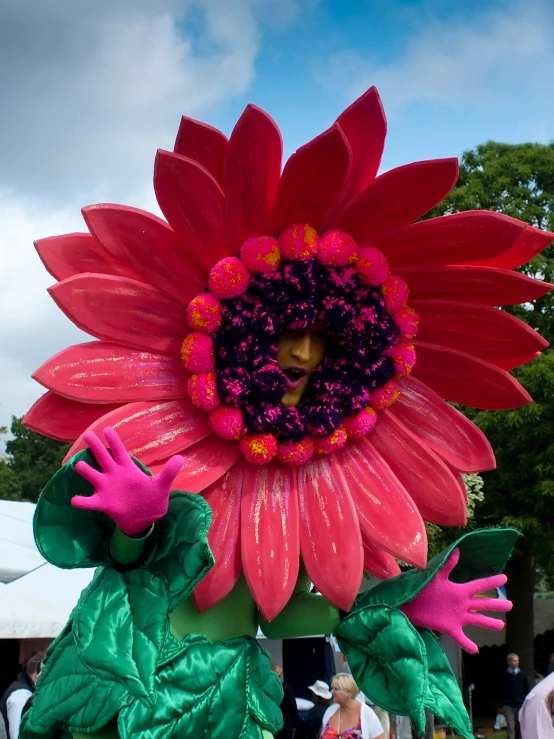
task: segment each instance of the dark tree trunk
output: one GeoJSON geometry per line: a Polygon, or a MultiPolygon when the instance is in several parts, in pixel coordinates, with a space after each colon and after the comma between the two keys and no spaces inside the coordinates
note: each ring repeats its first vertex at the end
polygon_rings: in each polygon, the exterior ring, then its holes
{"type": "Polygon", "coordinates": [[[527,676],[531,687],[534,685],[534,604],[535,574],[530,551],[526,551],[520,555],[512,558],[505,569],[508,580],[506,588],[508,597],[513,603],[513,609],[507,614],[506,641],[508,653],[513,652],[520,657],[520,666],[527,676]]]}

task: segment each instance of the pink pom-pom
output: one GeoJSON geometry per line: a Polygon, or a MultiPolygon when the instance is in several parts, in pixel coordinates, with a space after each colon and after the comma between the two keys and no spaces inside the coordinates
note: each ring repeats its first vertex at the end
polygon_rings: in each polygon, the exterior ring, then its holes
{"type": "Polygon", "coordinates": [[[414,346],[411,344],[399,344],[392,348],[389,353],[393,360],[396,371],[398,375],[402,376],[410,374],[416,362],[416,352],[414,346]]]}
{"type": "Polygon", "coordinates": [[[213,372],[205,372],[207,373],[193,374],[188,381],[188,390],[191,401],[196,407],[206,411],[212,411],[220,405],[220,399],[217,391],[215,373],[213,372]]]}
{"type": "Polygon", "coordinates": [[[348,436],[346,429],[342,424],[337,429],[327,436],[314,438],[315,450],[320,453],[330,453],[336,451],[342,447],[343,447],[347,440],[348,436]]]}
{"type": "Polygon", "coordinates": [[[317,232],[313,228],[306,224],[296,224],[283,232],[279,238],[279,243],[283,258],[290,260],[306,260],[315,257],[318,249],[318,239],[317,232]]]}
{"type": "Polygon", "coordinates": [[[240,257],[243,262],[251,273],[267,273],[275,271],[278,268],[281,256],[279,244],[276,238],[266,235],[249,238],[242,246],[240,252],[240,257]]]}
{"type": "Polygon", "coordinates": [[[375,426],[377,419],[377,415],[374,409],[370,407],[367,407],[355,415],[348,417],[344,419],[344,425],[349,437],[358,438],[365,436],[371,432],[375,426]]]}
{"type": "Polygon", "coordinates": [[[391,313],[396,313],[407,301],[409,293],[408,285],[401,277],[394,275],[390,275],[381,287],[381,291],[385,302],[386,309],[391,313]]]}
{"type": "Polygon", "coordinates": [[[213,266],[209,275],[208,285],[213,294],[222,299],[228,299],[240,296],[246,292],[249,281],[249,272],[243,263],[236,257],[227,257],[222,259],[213,266]]]}
{"type": "Polygon", "coordinates": [[[419,318],[416,312],[407,305],[403,305],[393,316],[394,321],[400,330],[402,337],[406,339],[413,339],[416,335],[419,323],[419,318]]]}
{"type": "Polygon", "coordinates": [[[327,232],[320,238],[318,248],[317,257],[318,261],[327,266],[344,266],[353,264],[356,260],[358,251],[357,245],[353,238],[348,234],[344,232],[336,230],[332,230],[327,232]]]}
{"type": "Polygon", "coordinates": [[[241,439],[239,443],[239,447],[246,460],[255,465],[261,465],[269,463],[275,456],[277,452],[278,443],[274,436],[269,433],[246,436],[241,439]]]}
{"type": "Polygon", "coordinates": [[[312,456],[314,452],[314,441],[309,437],[307,437],[301,441],[278,445],[277,458],[280,462],[294,466],[298,466],[307,462],[312,456]]]}
{"type": "Polygon", "coordinates": [[[207,335],[193,331],[187,335],[182,344],[181,349],[181,357],[186,369],[194,373],[207,372],[214,369],[214,349],[212,339],[207,335]]]}
{"type": "Polygon", "coordinates": [[[187,309],[188,322],[191,329],[206,334],[214,332],[220,327],[221,321],[221,305],[218,299],[212,293],[202,293],[191,300],[187,309]]]}
{"type": "Polygon", "coordinates": [[[222,437],[229,440],[239,440],[243,434],[244,426],[242,414],[240,410],[225,406],[221,406],[210,413],[210,420],[212,427],[217,434],[222,437]]]}
{"type": "Polygon", "coordinates": [[[396,379],[392,379],[381,388],[372,392],[370,401],[371,405],[374,409],[381,410],[391,405],[396,401],[400,394],[398,383],[396,379]]]}
{"type": "Polygon", "coordinates": [[[385,256],[379,249],[372,247],[364,247],[359,249],[356,267],[358,273],[362,284],[373,286],[380,286],[385,282],[389,275],[389,268],[387,260],[385,256]]]}

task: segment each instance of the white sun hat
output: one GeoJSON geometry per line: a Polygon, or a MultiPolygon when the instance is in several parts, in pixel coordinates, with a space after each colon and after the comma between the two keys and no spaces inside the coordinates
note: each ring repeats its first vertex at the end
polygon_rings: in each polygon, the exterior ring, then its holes
{"type": "Polygon", "coordinates": [[[310,690],[316,695],[324,699],[330,699],[332,696],[332,694],[327,683],[321,680],[317,680],[313,685],[309,686],[309,690],[310,690]]]}

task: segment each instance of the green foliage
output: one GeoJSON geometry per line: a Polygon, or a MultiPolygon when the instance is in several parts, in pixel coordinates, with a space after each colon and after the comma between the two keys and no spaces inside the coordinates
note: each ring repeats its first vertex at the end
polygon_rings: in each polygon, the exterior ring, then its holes
{"type": "MultiPolygon", "coordinates": [[[[64,457],[70,446],[40,435],[24,427],[20,418],[12,417],[11,431],[12,437],[5,443],[6,455],[0,461],[0,499],[21,500],[36,502],[40,493],[46,484],[59,468],[64,457]]],[[[6,433],[6,429],[0,429],[0,433],[6,433]]]]}
{"type": "Polygon", "coordinates": [[[462,528],[452,527],[444,528],[435,524],[427,523],[426,526],[429,545],[429,558],[433,557],[447,547],[467,531],[472,530],[478,527],[475,518],[475,509],[478,504],[483,502],[485,497],[483,490],[484,486],[483,478],[477,474],[468,474],[463,476],[467,497],[467,504],[466,508],[467,522],[466,526],[462,528]]]}

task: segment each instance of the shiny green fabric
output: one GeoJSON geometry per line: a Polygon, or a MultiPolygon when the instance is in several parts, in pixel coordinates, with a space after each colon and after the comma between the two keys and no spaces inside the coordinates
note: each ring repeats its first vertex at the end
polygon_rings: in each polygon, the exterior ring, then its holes
{"type": "Polygon", "coordinates": [[[70,507],[71,497],[76,494],[92,495],[92,487],[75,472],[74,465],[80,460],[95,464],[88,450],[76,455],[47,485],[37,505],[34,524],[37,545],[47,560],[62,568],[97,567],[92,583],[84,590],[66,628],[50,648],[37,687],[32,709],[26,714],[21,730],[22,739],[44,736],[55,738],[66,732],[149,739],[169,731],[206,739],[229,737],[261,738],[264,731],[275,733],[283,723],[279,705],[283,693],[280,681],[270,668],[270,657],[244,629],[257,633],[256,607],[243,579],[214,613],[198,614],[190,597],[193,589],[214,563],[206,540],[212,512],[201,496],[178,492],[171,494],[168,513],[143,540],[132,540],[118,532],[105,514],[70,507]],[[223,632],[226,624],[229,634],[238,627],[242,635],[224,640],[215,638],[223,632]],[[233,623],[233,611],[238,614],[242,606],[244,616],[233,623]],[[190,633],[200,625],[207,633],[190,633]]]}
{"type": "Polygon", "coordinates": [[[449,578],[455,582],[463,582],[499,573],[503,570],[519,533],[512,529],[490,529],[468,533],[430,561],[425,571],[411,570],[397,577],[380,583],[358,597],[351,612],[343,619],[336,632],[339,644],[361,689],[376,705],[394,714],[411,716],[422,735],[425,729],[425,711],[429,710],[466,739],[472,739],[469,720],[457,682],[439,642],[431,631],[414,627],[398,607],[413,599],[437,573],[455,547],[460,548],[460,561],[449,578]]]}

